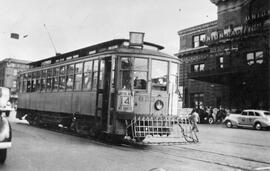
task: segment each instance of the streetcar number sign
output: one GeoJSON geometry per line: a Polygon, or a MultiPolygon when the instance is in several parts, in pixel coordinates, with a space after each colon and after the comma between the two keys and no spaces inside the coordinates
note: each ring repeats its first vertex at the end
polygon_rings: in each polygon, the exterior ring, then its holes
{"type": "Polygon", "coordinates": [[[124,112],[133,112],[133,97],[130,91],[131,90],[120,90],[118,93],[117,107],[117,111],[124,112]]]}
{"type": "Polygon", "coordinates": [[[124,106],[130,105],[130,97],[126,96],[121,96],[121,104],[124,106]]]}

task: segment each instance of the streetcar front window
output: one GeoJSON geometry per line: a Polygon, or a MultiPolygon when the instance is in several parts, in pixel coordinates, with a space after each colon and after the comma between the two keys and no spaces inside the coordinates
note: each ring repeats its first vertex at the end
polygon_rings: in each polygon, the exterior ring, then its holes
{"type": "Polygon", "coordinates": [[[129,58],[123,57],[125,58],[121,58],[121,69],[120,73],[121,87],[123,89],[127,89],[131,90],[132,73],[132,60],[133,59],[129,58]]]}
{"type": "Polygon", "coordinates": [[[170,68],[170,83],[171,81],[170,87],[171,85],[170,89],[174,92],[176,92],[178,88],[178,67],[177,63],[171,63],[170,68]]]}
{"type": "Polygon", "coordinates": [[[167,89],[167,84],[168,66],[168,62],[164,61],[154,60],[152,60],[152,69],[151,74],[152,90],[166,91],[167,89]]]}
{"type": "Polygon", "coordinates": [[[131,73],[133,72],[129,71],[121,71],[120,76],[121,81],[121,85],[122,89],[127,89],[131,90],[131,77],[132,79],[131,73]]]}
{"type": "Polygon", "coordinates": [[[139,58],[135,58],[134,61],[134,89],[142,90],[146,90],[147,84],[147,79],[148,63],[148,59],[139,58]]]}
{"type": "Polygon", "coordinates": [[[132,70],[132,59],[130,58],[128,58],[124,57],[126,58],[121,58],[121,69],[126,70],[132,70]]]}
{"type": "Polygon", "coordinates": [[[134,89],[139,89],[144,90],[146,89],[147,81],[147,73],[145,72],[140,72],[134,71],[134,89]]]}

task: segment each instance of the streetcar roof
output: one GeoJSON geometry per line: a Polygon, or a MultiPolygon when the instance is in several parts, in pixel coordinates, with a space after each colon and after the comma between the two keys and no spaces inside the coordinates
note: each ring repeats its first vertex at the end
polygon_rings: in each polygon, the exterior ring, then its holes
{"type": "MultiPolygon", "coordinates": [[[[41,66],[42,63],[47,61],[58,60],[68,57],[73,56],[86,56],[90,54],[90,52],[95,51],[97,52],[103,50],[101,49],[111,50],[108,48],[115,46],[120,46],[127,42],[128,44],[129,40],[127,39],[115,39],[108,41],[94,45],[79,49],[65,53],[61,54],[56,54],[58,55],[54,56],[40,60],[29,63],[30,66],[36,67],[41,66]]],[[[144,42],[143,45],[154,48],[158,51],[164,49],[164,47],[153,43],[148,42],[144,42]]]]}

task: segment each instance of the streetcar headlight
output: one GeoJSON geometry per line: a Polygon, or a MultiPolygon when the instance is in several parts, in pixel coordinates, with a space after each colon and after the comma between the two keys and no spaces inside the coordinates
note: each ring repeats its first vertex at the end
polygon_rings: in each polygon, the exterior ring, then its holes
{"type": "Polygon", "coordinates": [[[164,104],[161,100],[157,100],[154,105],[155,109],[157,110],[161,110],[164,106],[164,104]]]}

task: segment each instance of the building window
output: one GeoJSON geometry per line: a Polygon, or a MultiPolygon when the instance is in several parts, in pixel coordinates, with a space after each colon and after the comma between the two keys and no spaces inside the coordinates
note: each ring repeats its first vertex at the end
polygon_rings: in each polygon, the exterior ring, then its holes
{"type": "Polygon", "coordinates": [[[257,64],[262,64],[263,62],[263,52],[261,51],[255,51],[257,52],[253,52],[247,53],[246,57],[247,63],[248,65],[252,65],[256,63],[257,64]]]}
{"type": "Polygon", "coordinates": [[[18,81],[13,81],[13,88],[16,88],[17,82],[18,81]]]}
{"type": "Polygon", "coordinates": [[[17,76],[18,71],[19,70],[15,69],[13,71],[13,76],[17,76]]]}
{"type": "Polygon", "coordinates": [[[195,94],[191,94],[190,98],[191,97],[190,101],[191,99],[191,107],[199,108],[203,108],[204,104],[204,94],[202,93],[193,93],[195,94]]]}
{"type": "Polygon", "coordinates": [[[218,68],[220,69],[223,69],[224,67],[224,57],[218,57],[218,62],[217,60],[218,64],[218,68]]]}
{"type": "Polygon", "coordinates": [[[206,38],[205,34],[200,34],[202,35],[197,35],[193,36],[193,48],[199,47],[204,45],[205,39],[206,38]]]}
{"type": "Polygon", "coordinates": [[[196,64],[192,65],[192,72],[198,72],[206,70],[205,69],[205,64],[203,63],[199,64],[196,64]]]}

